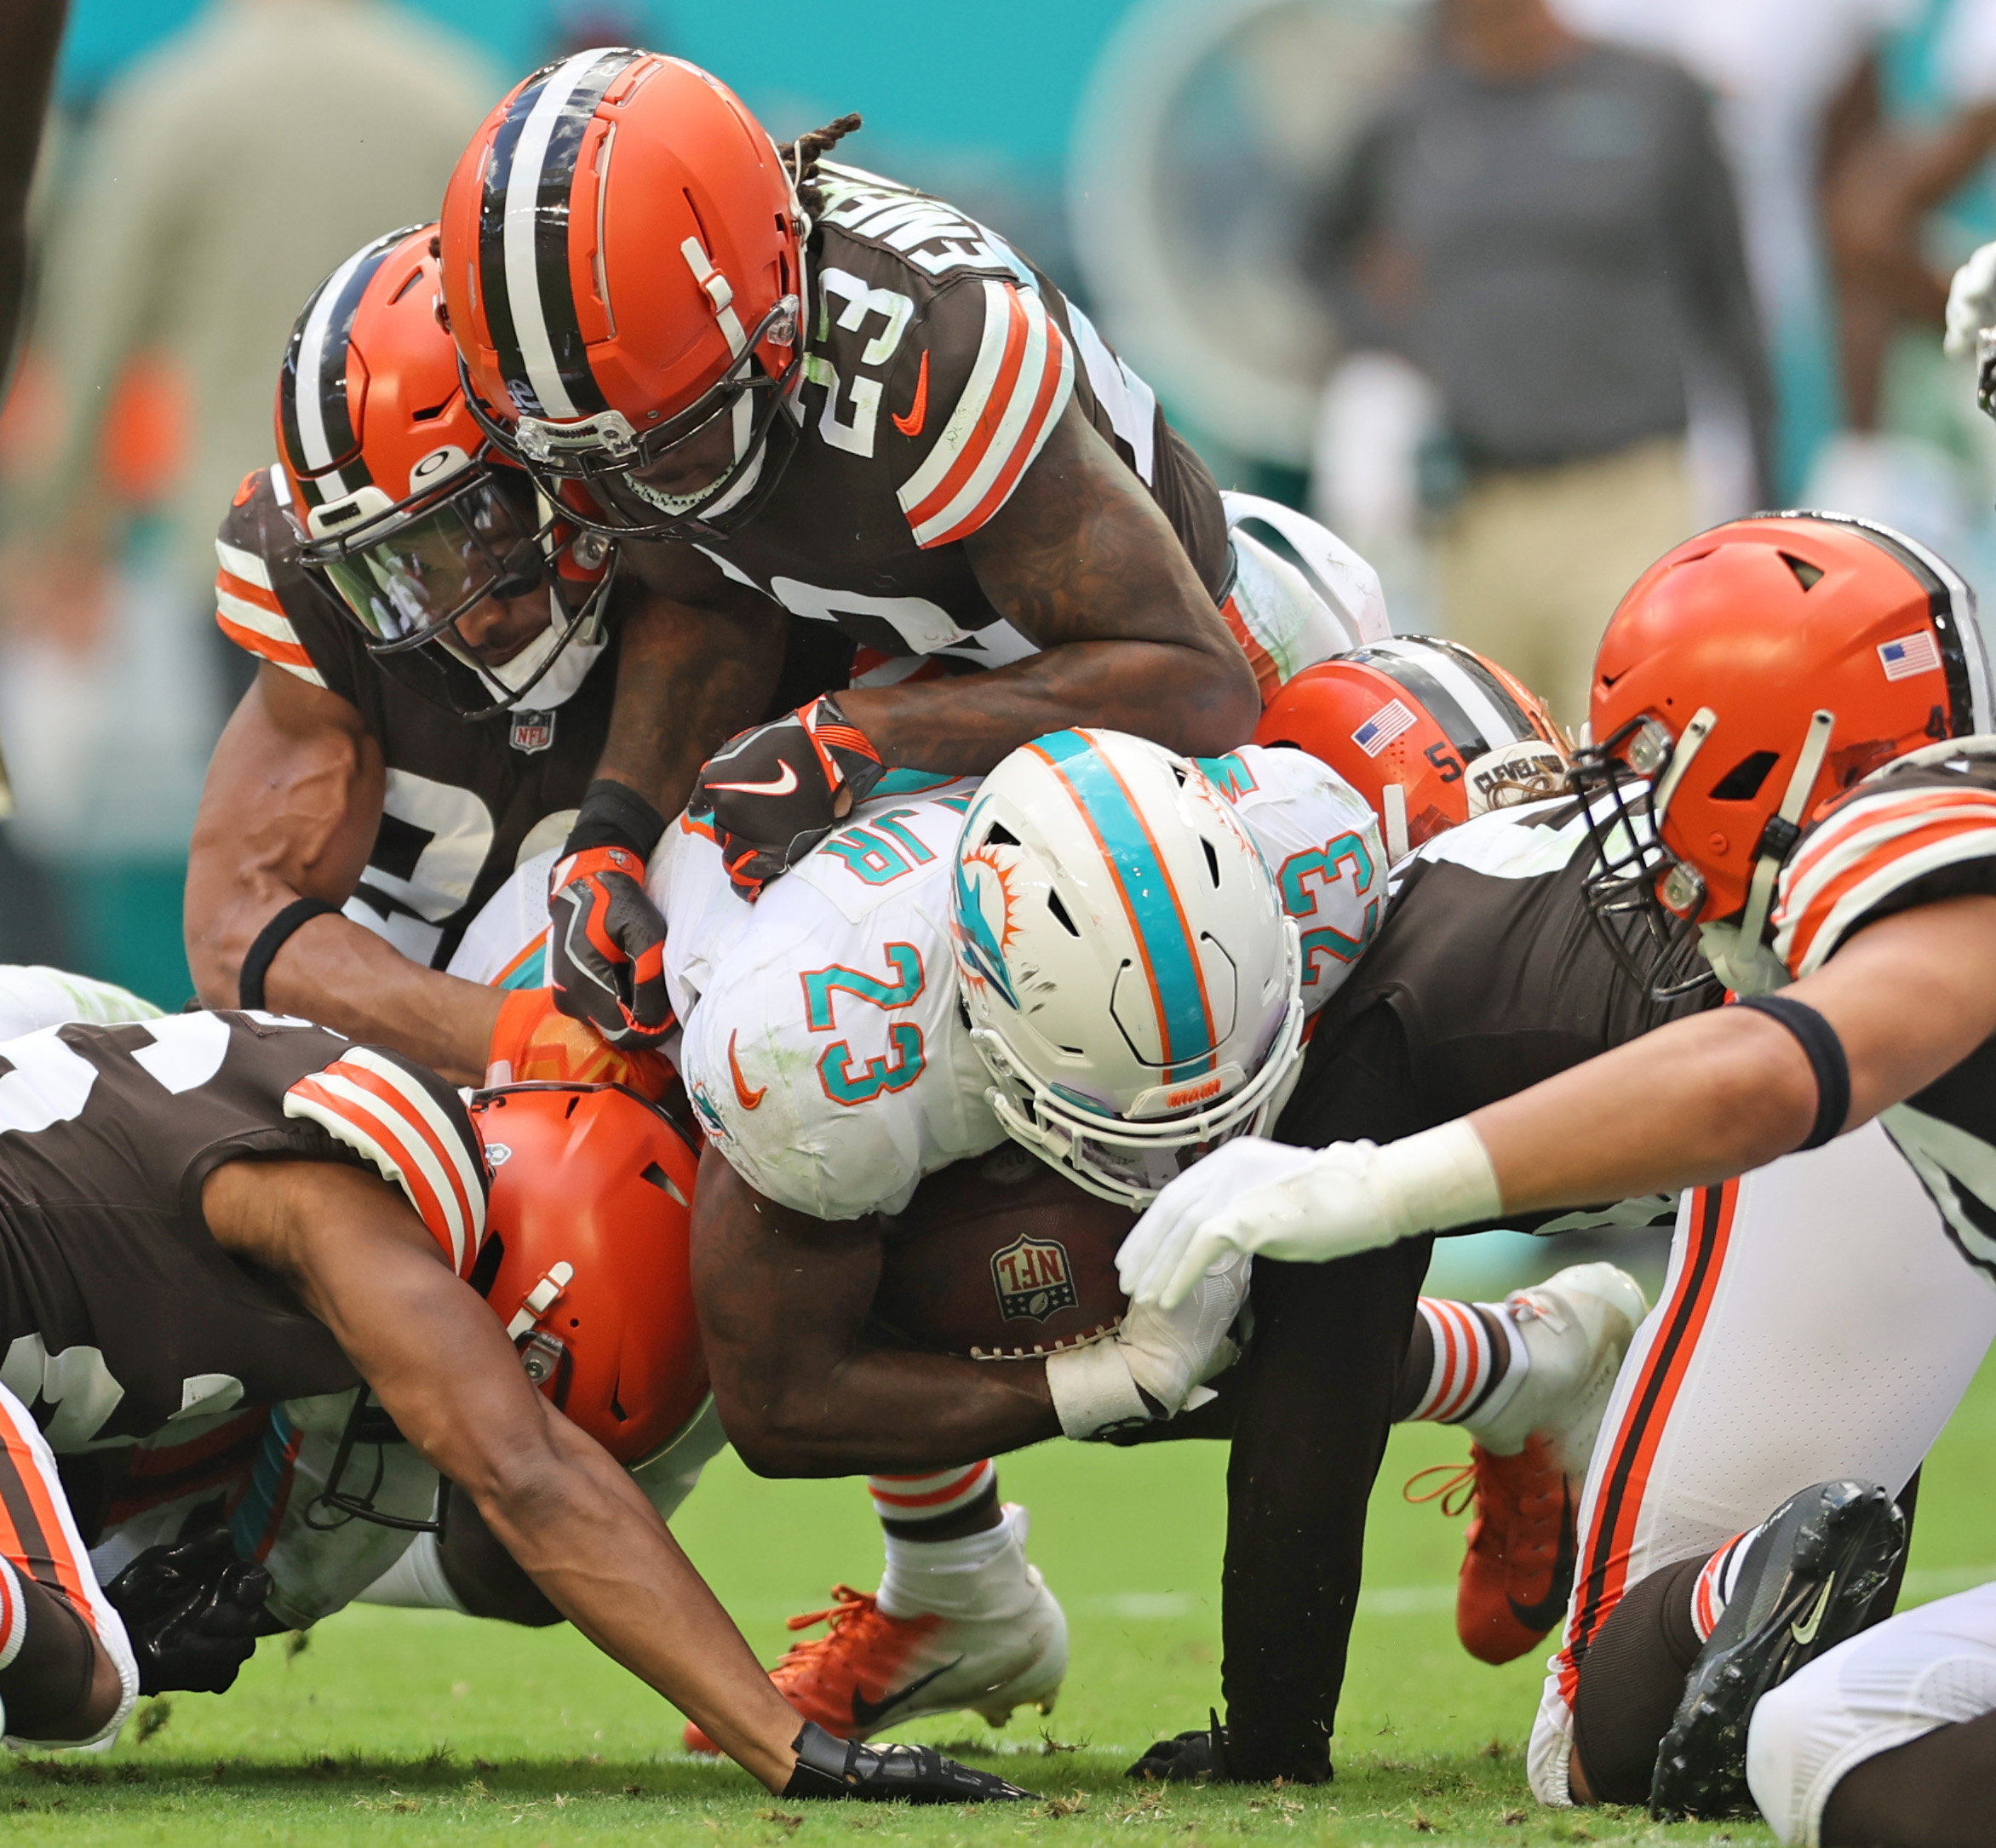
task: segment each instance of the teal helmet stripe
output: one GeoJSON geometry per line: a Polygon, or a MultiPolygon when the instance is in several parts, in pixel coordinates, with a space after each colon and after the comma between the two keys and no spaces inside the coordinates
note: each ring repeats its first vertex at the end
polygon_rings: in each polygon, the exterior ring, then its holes
{"type": "Polygon", "coordinates": [[[1152,833],[1123,783],[1086,732],[1070,730],[1044,736],[1027,746],[1054,768],[1101,847],[1141,956],[1160,1029],[1165,1082],[1181,1081],[1214,1068],[1217,1036],[1198,951],[1173,882],[1152,833]]]}

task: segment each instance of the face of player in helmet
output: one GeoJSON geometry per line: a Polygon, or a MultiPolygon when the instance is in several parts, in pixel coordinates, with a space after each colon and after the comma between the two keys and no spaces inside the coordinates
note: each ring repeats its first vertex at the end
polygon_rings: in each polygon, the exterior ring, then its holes
{"type": "Polygon", "coordinates": [[[496,470],[479,478],[371,545],[327,560],[327,574],[377,649],[393,650],[418,645],[454,627],[462,644],[489,665],[502,664],[528,646],[552,620],[546,564],[531,484],[502,479],[496,470]]]}

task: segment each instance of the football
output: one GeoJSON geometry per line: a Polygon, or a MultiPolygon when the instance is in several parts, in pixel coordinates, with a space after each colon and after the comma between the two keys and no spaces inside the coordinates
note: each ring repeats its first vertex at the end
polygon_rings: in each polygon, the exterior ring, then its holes
{"type": "Polygon", "coordinates": [[[883,1271],[874,1311],[876,1319],[915,1347],[981,1359],[1027,1358],[1087,1344],[1114,1331],[1127,1306],[1115,1271],[1116,1252],[1136,1219],[1133,1212],[1084,1191],[1023,1148],[1009,1142],[984,1155],[954,1165],[922,1182],[904,1212],[888,1221],[883,1271]]]}

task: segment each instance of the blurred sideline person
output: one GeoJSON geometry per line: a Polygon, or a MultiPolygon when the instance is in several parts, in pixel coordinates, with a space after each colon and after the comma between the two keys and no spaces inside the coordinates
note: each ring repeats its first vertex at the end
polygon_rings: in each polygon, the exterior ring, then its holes
{"type": "Polygon", "coordinates": [[[27,207],[67,10],[67,0],[30,0],[9,9],[0,27],[0,81],[7,86],[0,99],[0,393],[9,380],[27,284],[28,248],[27,207]]]}
{"type": "MultiPolygon", "coordinates": [[[[1077,725],[1114,726],[1189,752],[1222,752],[1244,742],[1274,685],[1337,643],[1316,633],[1310,594],[1257,603],[1276,574],[1243,569],[1213,478],[1081,313],[1003,239],[944,202],[823,157],[859,120],[845,117],[779,154],[760,123],[714,78],[675,59],[605,48],[537,72],[495,109],[461,162],[443,204],[441,239],[446,306],[479,416],[494,441],[593,531],[618,541],[627,567],[675,609],[690,635],[796,616],[838,627],[868,651],[877,671],[735,738],[701,771],[696,792],[744,897],[784,871],[892,770],[980,774],[1030,737],[1077,725]]],[[[660,929],[606,856],[648,857],[666,818],[629,812],[617,837],[583,836],[557,864],[557,904],[605,928],[557,930],[551,978],[565,1005],[620,1042],[656,1039],[665,1015],[653,949],[660,929]]],[[[685,695],[684,676],[659,678],[650,709],[661,737],[685,695]]]]}
{"type": "MultiPolygon", "coordinates": [[[[1588,1484],[1576,1607],[1534,1732],[1530,1775],[1542,1801],[1649,1799],[1662,1813],[1724,1814],[1746,1799],[1747,1723],[1760,1694],[1890,1607],[1884,1593],[1903,1549],[1903,1516],[1893,1504],[1988,1347],[1996,1304],[1961,1267],[1992,1268],[1987,1050],[1996,1032],[1988,885],[1996,809],[1985,746],[1996,717],[1971,600],[1948,567],[1899,537],[1838,515],[1792,515],[1731,523],[1675,549],[1643,576],[1617,612],[1597,661],[1593,746],[1575,768],[1598,861],[1588,896],[1652,992],[1683,992],[1700,979],[1699,954],[1741,998],[1412,1139],[1298,1149],[1238,1142],[1165,1195],[1122,1254],[1133,1294],[1168,1302],[1209,1261],[1248,1249],[1314,1260],[1385,1248],[1435,1229],[1652,1187],[1689,1186],[1671,1295],[1626,1364],[1588,1484]],[[1655,1546],[1637,1576],[1632,1541],[1652,1462],[1693,1479],[1703,1466],[1684,1450],[1727,1452],[1770,1482],[1801,1458],[1843,1452],[1844,1480],[1815,1483],[1715,1548],[1655,1546]],[[1741,1443],[1737,1409],[1749,1381],[1763,1408],[1752,1443],[1741,1443]],[[1735,1248],[1745,1213],[1772,1203],[1764,1232],[1735,1248]],[[1905,1165],[1873,1159],[1889,1134],[1905,1165]],[[1877,1357],[1853,1369],[1853,1335],[1877,1357]]],[[[1901,1809],[1942,1839],[1976,1839],[1989,1785],[1923,1790],[1918,1755],[1884,1776],[1901,1809]]],[[[1865,1748],[1856,1739],[1842,1759],[1816,1765],[1815,1803],[1865,1748]]]]}
{"type": "Polygon", "coordinates": [[[141,1671],[123,1622],[96,1581],[69,1509],[55,1455],[135,1439],[252,1405],[369,1386],[407,1440],[468,1494],[507,1550],[594,1641],[710,1729],[767,1788],[792,1796],[1014,1798],[1015,1788],[915,1748],[869,1749],[798,1725],[651,1506],[601,1448],[536,1392],[491,1309],[469,1287],[485,1238],[489,1176],[483,1146],[454,1090],[420,1067],[301,1022],[245,1013],[188,1014],[138,1025],[55,1027],[8,1043],[0,1177],[8,1225],[7,1382],[0,1386],[0,1464],[10,1524],[0,1568],[7,1649],[0,1665],[0,1725],[13,1742],[79,1746],[115,1737],[137,1697],[141,1671]],[[141,1300],[129,1288],[137,1271],[152,1280],[141,1300]]]}
{"type": "Polygon", "coordinates": [[[127,362],[141,348],[158,352],[175,369],[186,408],[188,452],[166,509],[167,550],[158,569],[188,625],[186,646],[227,664],[219,685],[239,691],[244,677],[232,652],[195,640],[215,509],[267,451],[267,377],[301,301],[328,269],[369,235],[431,215],[456,152],[490,93],[490,76],[469,46],[382,0],[219,0],[193,25],[127,72],[94,117],[82,177],[54,215],[33,336],[52,364],[62,416],[62,443],[11,519],[17,542],[10,602],[31,628],[94,631],[112,549],[107,487],[92,475],[100,418],[127,362]]]}
{"type": "Polygon", "coordinates": [[[1744,265],[1731,187],[1703,95],[1683,72],[1649,58],[1575,38],[1540,0],[1443,0],[1427,60],[1360,138],[1310,230],[1305,264],[1322,275],[1354,341],[1399,353],[1432,380],[1465,480],[1441,532],[1437,558],[1440,611],[1449,633],[1542,689],[1556,717],[1570,726],[1585,718],[1587,663],[1618,595],[1643,566],[1695,525],[1685,449],[1687,372],[1702,365],[1743,408],[1764,474],[1769,411],[1764,361],[1744,265]]]}

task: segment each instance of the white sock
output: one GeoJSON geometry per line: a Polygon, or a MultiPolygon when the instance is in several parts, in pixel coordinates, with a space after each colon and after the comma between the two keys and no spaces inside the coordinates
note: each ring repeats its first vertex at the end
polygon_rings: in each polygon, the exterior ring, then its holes
{"type": "Polygon", "coordinates": [[[1024,1612],[1034,1597],[1024,1547],[1030,1523],[1024,1507],[1007,1503],[996,1526],[958,1539],[938,1541],[909,1540],[892,1535],[886,1535],[886,1563],[878,1595],[880,1607],[888,1616],[903,1619],[929,1614],[959,1619],[1001,1619],[1024,1612]]]}
{"type": "Polygon", "coordinates": [[[451,1587],[441,1564],[439,1535],[432,1532],[419,1533],[393,1565],[359,1594],[357,1601],[373,1604],[409,1608],[444,1609],[467,1614],[467,1608],[451,1587]]]}

